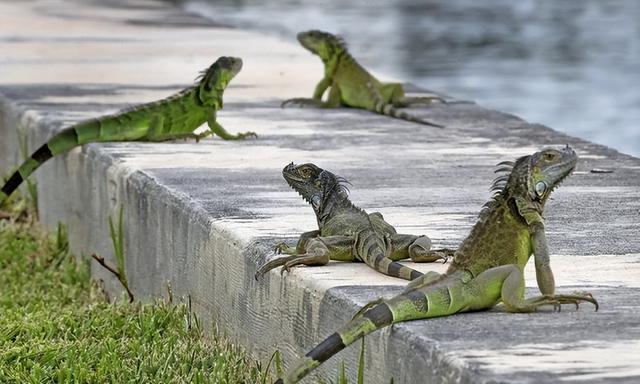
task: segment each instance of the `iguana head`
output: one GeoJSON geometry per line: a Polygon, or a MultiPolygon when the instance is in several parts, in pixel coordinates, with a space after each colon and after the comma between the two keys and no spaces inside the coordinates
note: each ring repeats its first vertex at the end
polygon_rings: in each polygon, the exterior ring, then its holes
{"type": "Polygon", "coordinates": [[[493,189],[496,189],[506,197],[515,199],[518,209],[528,222],[530,221],[523,210],[530,210],[541,214],[545,204],[550,194],[575,168],[578,157],[574,150],[568,146],[560,150],[550,148],[544,149],[531,155],[521,157],[514,162],[504,162],[499,164],[503,167],[497,169],[496,172],[505,171],[511,171],[508,175],[500,176],[494,180],[493,189]]]}
{"type": "Polygon", "coordinates": [[[319,56],[324,61],[331,59],[333,57],[340,52],[346,50],[346,45],[342,39],[329,33],[317,30],[309,30],[311,31],[301,32],[296,36],[301,45],[313,53],[319,56]]]}
{"type": "Polygon", "coordinates": [[[203,105],[217,107],[218,109],[222,108],[222,94],[227,85],[242,68],[242,60],[239,58],[223,56],[219,58],[204,72],[198,82],[198,96],[203,105]]]}
{"type": "Polygon", "coordinates": [[[306,201],[312,206],[319,220],[331,214],[332,209],[346,203],[350,205],[348,198],[348,191],[344,184],[348,182],[343,178],[321,168],[311,163],[296,165],[292,163],[283,168],[283,176],[292,189],[296,190],[302,197],[306,201]]]}

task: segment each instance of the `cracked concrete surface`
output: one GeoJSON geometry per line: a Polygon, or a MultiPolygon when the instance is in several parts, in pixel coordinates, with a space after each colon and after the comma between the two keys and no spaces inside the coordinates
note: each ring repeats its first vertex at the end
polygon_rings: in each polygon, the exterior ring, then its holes
{"type": "MultiPolygon", "coordinates": [[[[392,376],[396,383],[575,382],[639,382],[640,369],[640,160],[473,103],[410,110],[448,128],[439,130],[355,110],[279,109],[281,99],[309,95],[323,72],[319,60],[291,42],[226,27],[223,19],[211,23],[159,1],[52,1],[0,2],[0,172],[9,171],[19,159],[18,131],[34,149],[60,128],[82,119],[116,111],[125,106],[162,98],[190,84],[200,70],[222,55],[242,56],[245,67],[225,92],[225,106],[218,119],[230,132],[256,130],[260,139],[241,142],[207,139],[200,142],[91,144],[49,162],[37,172],[42,220],[49,225],[66,222],[75,252],[113,257],[106,221],[121,203],[125,208],[127,269],[134,292],[143,299],[166,295],[168,283],[176,296],[191,296],[200,318],[215,322],[230,337],[264,360],[278,347],[288,364],[349,319],[361,305],[375,298],[399,292],[404,282],[375,273],[365,265],[333,262],[324,267],[300,268],[282,277],[276,270],[257,283],[253,278],[257,266],[272,256],[271,247],[280,240],[295,241],[297,235],[316,226],[312,210],[282,181],[281,168],[290,162],[313,162],[351,180],[353,202],[370,211],[378,210],[401,232],[430,235],[435,246],[455,247],[467,234],[489,192],[495,163],[533,152],[546,145],[572,145],[581,157],[577,170],[554,195],[547,208],[547,228],[558,291],[590,290],[601,303],[601,310],[564,308],[561,313],[509,314],[498,309],[397,325],[367,337],[366,383],[387,383],[392,376]],[[613,170],[613,174],[590,173],[593,168],[613,170]]],[[[359,345],[352,346],[322,366],[318,374],[333,378],[336,364],[344,360],[354,376],[359,345]]],[[[533,266],[527,266],[527,295],[536,294],[533,266]]],[[[115,291],[118,284],[96,266],[92,272],[115,291]]],[[[409,264],[420,271],[445,270],[443,264],[409,264]]]]}

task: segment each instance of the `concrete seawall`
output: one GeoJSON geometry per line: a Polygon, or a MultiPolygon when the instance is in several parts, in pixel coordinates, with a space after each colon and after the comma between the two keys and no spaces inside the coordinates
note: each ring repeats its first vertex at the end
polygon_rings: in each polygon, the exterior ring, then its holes
{"type": "MultiPolygon", "coordinates": [[[[366,338],[366,383],[395,383],[574,382],[639,382],[640,371],[640,160],[472,103],[414,109],[410,112],[447,126],[445,130],[416,125],[356,110],[279,109],[281,99],[309,95],[322,74],[321,62],[290,41],[224,27],[161,3],[146,1],[65,1],[0,2],[0,172],[6,172],[20,160],[19,135],[26,137],[32,150],[61,128],[82,119],[116,111],[125,106],[162,98],[190,84],[197,73],[221,55],[242,56],[245,68],[225,91],[225,109],[219,113],[219,122],[230,132],[253,130],[259,139],[231,143],[214,138],[199,142],[91,144],[46,163],[36,174],[41,220],[51,228],[61,221],[68,226],[72,248],[79,254],[97,253],[114,260],[106,220],[124,206],[127,271],[134,293],[143,300],[166,295],[169,283],[175,296],[190,295],[200,319],[216,322],[221,330],[265,361],[277,347],[289,364],[347,320],[367,301],[399,292],[405,282],[379,275],[362,264],[332,263],[325,267],[299,268],[282,277],[276,270],[257,283],[253,277],[257,266],[273,256],[272,245],[281,240],[295,241],[298,234],[317,226],[311,209],[282,181],[281,168],[290,162],[313,162],[346,178],[353,184],[351,200],[368,211],[379,210],[400,232],[429,234],[436,246],[454,247],[466,236],[489,192],[494,164],[552,145],[571,144],[581,157],[577,172],[556,192],[547,209],[547,228],[558,291],[590,290],[603,305],[599,313],[586,306],[520,316],[497,310],[396,325],[366,338]],[[613,173],[590,173],[595,168],[610,169],[613,173]]],[[[336,365],[344,360],[354,375],[359,345],[355,345],[320,367],[319,375],[334,378],[336,365]]],[[[120,289],[110,276],[94,265],[93,272],[113,293],[120,289]]],[[[527,295],[537,293],[532,265],[527,266],[527,295]]],[[[408,264],[422,271],[446,269],[442,264],[408,264]]]]}

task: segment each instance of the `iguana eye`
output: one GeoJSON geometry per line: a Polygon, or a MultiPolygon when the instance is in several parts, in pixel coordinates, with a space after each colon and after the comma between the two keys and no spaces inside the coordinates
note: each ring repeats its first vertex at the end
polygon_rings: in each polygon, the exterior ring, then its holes
{"type": "Polygon", "coordinates": [[[556,157],[557,156],[553,153],[549,152],[544,154],[544,159],[547,161],[553,161],[556,157]]]}
{"type": "Polygon", "coordinates": [[[312,173],[310,169],[308,168],[303,168],[299,170],[299,174],[304,178],[310,178],[312,173]]]}
{"type": "Polygon", "coordinates": [[[547,188],[546,183],[542,181],[539,181],[535,186],[535,191],[537,195],[538,196],[542,196],[546,190],[547,188]]]}

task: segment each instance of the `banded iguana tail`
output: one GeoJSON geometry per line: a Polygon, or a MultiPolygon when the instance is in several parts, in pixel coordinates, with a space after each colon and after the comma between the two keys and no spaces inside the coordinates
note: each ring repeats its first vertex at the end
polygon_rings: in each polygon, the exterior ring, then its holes
{"type": "Polygon", "coordinates": [[[252,132],[233,134],[226,131],[216,120],[216,112],[223,107],[223,91],[230,81],[242,69],[242,59],[232,57],[221,57],[202,74],[196,85],[187,88],[178,93],[161,100],[133,107],[112,115],[104,116],[80,122],[61,131],[38,149],[14,172],[0,191],[0,205],[18,188],[21,183],[43,163],[54,156],[68,151],[79,145],[95,142],[150,141],[155,142],[185,138],[192,138],[199,140],[211,134],[215,134],[226,140],[242,139],[256,135],[252,132]],[[197,134],[193,132],[207,121],[210,130],[202,134],[197,134]]]}
{"type": "Polygon", "coordinates": [[[329,33],[316,30],[298,33],[297,37],[302,46],[321,58],[325,67],[325,74],[322,80],[317,84],[312,99],[296,98],[287,100],[282,103],[283,107],[289,105],[311,106],[327,108],[335,108],[341,106],[359,108],[400,119],[440,128],[445,127],[428,121],[396,109],[414,104],[428,103],[434,100],[445,101],[439,97],[405,97],[404,90],[400,83],[382,83],[361,66],[348,52],[346,45],[342,39],[329,33]],[[328,100],[323,102],[322,97],[327,88],[330,88],[328,100]]]}
{"type": "Polygon", "coordinates": [[[306,232],[301,235],[295,249],[284,243],[276,245],[276,251],[290,256],[274,259],[261,267],[256,274],[257,278],[272,269],[281,266],[283,272],[296,265],[326,265],[330,260],[351,261],[362,261],[379,272],[390,276],[411,280],[421,277],[422,273],[402,265],[396,261],[409,257],[415,262],[430,262],[445,258],[439,254],[426,256],[431,246],[429,237],[404,234],[397,234],[395,229],[385,221],[379,212],[368,214],[360,208],[355,207],[348,197],[344,179],[313,164],[305,164],[297,166],[292,163],[283,169],[283,175],[288,184],[302,196],[313,208],[317,218],[319,230],[306,232]]]}
{"type": "Polygon", "coordinates": [[[498,191],[494,198],[486,204],[470,234],[455,253],[453,262],[445,274],[430,272],[408,284],[403,293],[388,300],[377,301],[366,306],[348,323],[315,347],[289,371],[285,380],[279,379],[276,383],[296,383],[323,362],[360,338],[381,328],[404,321],[451,315],[456,313],[490,308],[501,301],[507,311],[524,313],[536,311],[541,305],[551,305],[558,308],[563,304],[577,304],[582,301],[593,303],[598,310],[598,302],[588,293],[578,293],[571,295],[556,295],[553,275],[549,263],[549,257],[542,214],[545,203],[553,189],[573,171],[577,161],[577,154],[568,146],[562,150],[548,149],[517,159],[515,163],[503,162],[500,169],[511,173],[496,179],[494,186],[498,191]],[[534,254],[538,286],[543,295],[524,300],[524,283],[523,270],[532,252],[534,254]]]}

